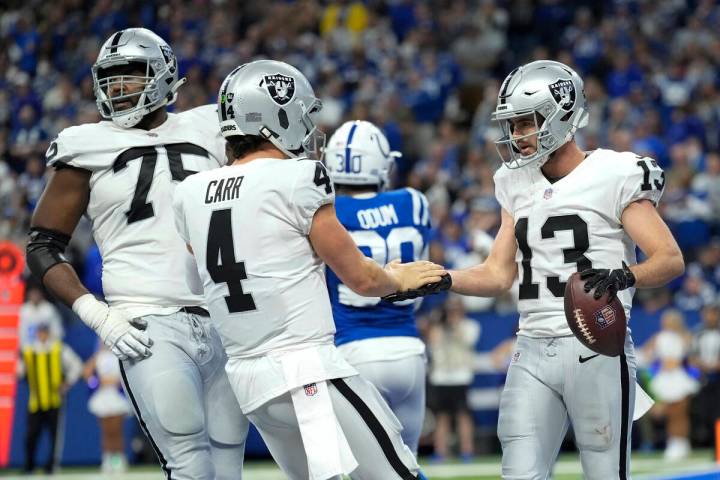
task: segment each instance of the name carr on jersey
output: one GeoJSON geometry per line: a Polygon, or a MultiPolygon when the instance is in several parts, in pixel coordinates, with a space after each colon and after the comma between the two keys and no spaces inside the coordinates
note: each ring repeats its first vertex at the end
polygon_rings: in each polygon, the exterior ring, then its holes
{"type": "Polygon", "coordinates": [[[245,176],[238,176],[236,177],[231,177],[226,179],[212,180],[208,183],[205,198],[205,204],[228,201],[236,199],[239,195],[239,190],[245,176]]]}

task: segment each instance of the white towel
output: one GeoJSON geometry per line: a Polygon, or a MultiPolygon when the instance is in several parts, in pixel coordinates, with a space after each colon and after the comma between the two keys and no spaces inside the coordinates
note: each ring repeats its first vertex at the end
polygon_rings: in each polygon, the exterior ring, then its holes
{"type": "Polygon", "coordinates": [[[652,399],[643,389],[640,385],[636,383],[635,396],[634,412],[633,421],[635,421],[642,417],[653,405],[655,403],[652,399]]]}
{"type": "MultiPolygon", "coordinates": [[[[347,440],[336,418],[326,380],[322,380],[290,389],[292,400],[309,466],[309,476],[311,480],[323,480],[350,473],[358,467],[347,440]]],[[[291,352],[281,358],[287,384],[295,384],[304,371],[321,371],[323,367],[319,355],[312,349],[291,352]]]]}

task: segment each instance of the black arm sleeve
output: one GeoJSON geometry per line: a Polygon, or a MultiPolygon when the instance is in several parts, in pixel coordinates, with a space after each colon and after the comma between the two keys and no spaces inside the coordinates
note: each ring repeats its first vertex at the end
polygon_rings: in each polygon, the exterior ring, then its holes
{"type": "Polygon", "coordinates": [[[60,263],[69,263],[64,254],[66,248],[70,240],[71,236],[54,230],[37,227],[31,227],[29,234],[30,240],[26,249],[26,257],[28,266],[33,275],[41,282],[46,272],[52,267],[60,263]]]}

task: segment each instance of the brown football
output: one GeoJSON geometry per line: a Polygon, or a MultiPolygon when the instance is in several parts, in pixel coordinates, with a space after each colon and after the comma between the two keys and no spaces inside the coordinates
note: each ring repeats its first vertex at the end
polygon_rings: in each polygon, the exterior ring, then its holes
{"type": "Polygon", "coordinates": [[[584,290],[585,281],[580,279],[580,275],[576,272],[569,277],[566,285],[564,297],[564,308],[567,321],[575,336],[586,346],[597,353],[609,356],[619,356],[624,350],[627,322],[624,309],[617,296],[609,303],[607,293],[597,300],[593,296],[594,289],[587,294],[584,290]]]}

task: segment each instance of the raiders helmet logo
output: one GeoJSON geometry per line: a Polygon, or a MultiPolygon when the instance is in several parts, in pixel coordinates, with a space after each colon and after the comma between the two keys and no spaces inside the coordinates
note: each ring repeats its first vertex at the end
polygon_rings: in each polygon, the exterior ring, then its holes
{"type": "Polygon", "coordinates": [[[576,99],[576,93],[574,85],[571,80],[558,80],[558,81],[550,85],[549,88],[552,95],[556,102],[566,111],[572,110],[576,99]]]}
{"type": "Polygon", "coordinates": [[[285,105],[291,101],[295,92],[295,79],[292,77],[277,73],[279,74],[264,76],[264,83],[273,101],[279,105],[285,105]]]}

